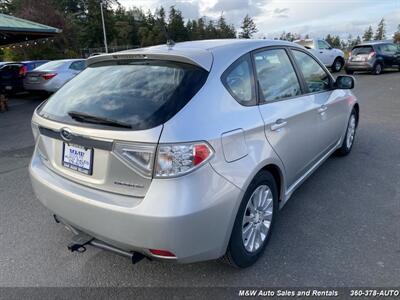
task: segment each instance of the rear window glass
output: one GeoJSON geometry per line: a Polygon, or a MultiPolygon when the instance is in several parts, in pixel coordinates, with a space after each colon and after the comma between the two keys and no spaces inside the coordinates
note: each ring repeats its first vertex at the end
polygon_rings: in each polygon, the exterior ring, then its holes
{"type": "Polygon", "coordinates": [[[47,63],[41,64],[39,64],[41,65],[34,70],[40,71],[43,70],[48,70],[55,69],[65,64],[65,61],[52,61],[47,63]]]}
{"type": "Polygon", "coordinates": [[[91,127],[95,124],[82,123],[71,118],[68,112],[77,112],[129,124],[135,130],[142,130],[157,126],[167,121],[186,105],[191,98],[195,95],[204,84],[207,78],[208,72],[196,66],[176,62],[155,60],[138,61],[110,62],[88,67],[77,76],[66,84],[48,100],[39,113],[47,118],[62,122],[91,127]]]}
{"type": "Polygon", "coordinates": [[[364,46],[360,47],[357,47],[353,48],[352,53],[352,55],[357,55],[368,54],[373,51],[373,48],[370,46],[364,46]]]}
{"type": "Polygon", "coordinates": [[[314,48],[314,44],[313,40],[299,40],[301,41],[296,41],[296,43],[303,46],[308,49],[312,49],[314,48]]]}

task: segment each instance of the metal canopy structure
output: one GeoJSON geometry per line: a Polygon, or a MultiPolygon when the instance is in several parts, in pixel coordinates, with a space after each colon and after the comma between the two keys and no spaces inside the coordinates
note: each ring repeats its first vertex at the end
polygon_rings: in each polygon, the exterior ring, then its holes
{"type": "Polygon", "coordinates": [[[0,14],[0,45],[7,45],[17,43],[26,42],[24,41],[39,39],[51,37],[63,31],[59,29],[27,20],[19,18],[4,14],[0,14]]]}

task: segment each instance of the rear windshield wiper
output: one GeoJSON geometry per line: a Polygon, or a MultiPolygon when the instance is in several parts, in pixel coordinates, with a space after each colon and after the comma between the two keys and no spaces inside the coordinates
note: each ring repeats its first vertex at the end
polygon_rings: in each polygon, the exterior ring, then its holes
{"type": "Polygon", "coordinates": [[[68,114],[70,117],[77,121],[96,124],[106,125],[116,127],[129,128],[133,128],[130,124],[107,118],[103,117],[96,116],[80,112],[72,111],[68,112],[68,114]]]}

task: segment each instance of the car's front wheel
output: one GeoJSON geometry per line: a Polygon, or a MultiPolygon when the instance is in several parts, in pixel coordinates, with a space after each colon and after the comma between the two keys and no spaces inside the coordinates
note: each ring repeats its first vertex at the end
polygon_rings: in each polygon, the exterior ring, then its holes
{"type": "Polygon", "coordinates": [[[342,68],[344,64],[343,59],[339,57],[337,57],[334,61],[331,68],[332,70],[332,72],[340,72],[340,71],[342,68]]]}
{"type": "Polygon", "coordinates": [[[245,193],[239,208],[235,221],[227,251],[222,260],[233,266],[241,268],[249,267],[257,261],[262,254],[270,238],[273,226],[278,210],[278,196],[276,183],[272,175],[267,171],[261,171],[255,177],[245,193]]]}
{"type": "Polygon", "coordinates": [[[357,127],[357,115],[354,109],[353,109],[348,122],[348,126],[347,127],[345,136],[341,146],[337,151],[336,153],[341,156],[344,156],[350,153],[353,146],[357,127]]]}

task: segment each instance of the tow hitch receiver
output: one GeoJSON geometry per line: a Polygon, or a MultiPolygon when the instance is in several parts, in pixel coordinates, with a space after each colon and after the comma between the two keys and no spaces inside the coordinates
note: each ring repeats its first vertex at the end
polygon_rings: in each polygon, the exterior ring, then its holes
{"type": "Polygon", "coordinates": [[[68,245],[68,249],[72,252],[78,251],[76,252],[82,253],[86,251],[86,249],[85,245],[89,244],[94,238],[82,232],[81,232],[78,234],[73,236],[71,243],[68,245]]]}

